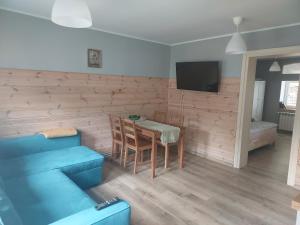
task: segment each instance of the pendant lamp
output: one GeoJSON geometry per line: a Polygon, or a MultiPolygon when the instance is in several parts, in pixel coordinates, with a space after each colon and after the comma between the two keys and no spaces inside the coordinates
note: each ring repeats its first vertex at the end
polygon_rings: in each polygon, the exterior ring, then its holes
{"type": "Polygon", "coordinates": [[[277,60],[274,60],[274,61],[270,67],[269,70],[271,72],[280,72],[281,70],[281,68],[277,60]]]}
{"type": "Polygon", "coordinates": [[[90,12],[87,3],[83,0],[56,0],[53,6],[52,11],[52,17],[51,15],[52,22],[65,27],[76,28],[87,28],[92,26],[92,20],[90,12]]]}
{"type": "Polygon", "coordinates": [[[233,20],[233,22],[237,28],[236,31],[231,38],[226,48],[226,54],[242,54],[246,52],[247,51],[247,47],[246,44],[239,31],[239,26],[241,23],[243,19],[242,17],[234,17],[233,20]]]}

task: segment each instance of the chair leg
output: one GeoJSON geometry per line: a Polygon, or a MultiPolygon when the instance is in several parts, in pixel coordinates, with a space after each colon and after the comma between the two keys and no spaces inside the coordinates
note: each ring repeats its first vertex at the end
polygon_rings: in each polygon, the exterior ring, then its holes
{"type": "Polygon", "coordinates": [[[128,155],[128,147],[125,147],[125,150],[124,155],[125,153],[124,158],[124,168],[126,168],[127,161],[128,155]]]}
{"type": "Polygon", "coordinates": [[[167,143],[165,146],[165,168],[168,168],[169,166],[169,146],[167,143]]]}
{"type": "Polygon", "coordinates": [[[163,150],[160,148],[157,149],[160,150],[160,157],[163,158],[164,157],[163,150]]]}
{"type": "Polygon", "coordinates": [[[117,142],[115,145],[115,159],[119,158],[118,157],[119,150],[120,148],[120,146],[117,142]]]}
{"type": "Polygon", "coordinates": [[[118,155],[119,156],[120,156],[122,145],[118,143],[118,153],[117,151],[118,155]]]}
{"type": "Polygon", "coordinates": [[[124,145],[122,145],[124,144],[120,145],[120,165],[122,165],[123,156],[124,150],[124,145]]]}
{"type": "Polygon", "coordinates": [[[112,157],[114,160],[115,156],[115,143],[116,142],[112,141],[112,157]]]}
{"type": "Polygon", "coordinates": [[[138,158],[139,152],[137,151],[135,152],[135,156],[134,169],[134,174],[136,174],[136,170],[138,158]]]}
{"type": "Polygon", "coordinates": [[[141,151],[140,154],[140,162],[143,163],[144,157],[144,151],[141,151]]]}

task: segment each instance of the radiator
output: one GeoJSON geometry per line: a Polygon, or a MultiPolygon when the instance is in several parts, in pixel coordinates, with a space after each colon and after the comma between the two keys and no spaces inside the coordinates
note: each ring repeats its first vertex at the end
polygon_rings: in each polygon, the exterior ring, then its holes
{"type": "Polygon", "coordinates": [[[294,122],[295,114],[296,113],[290,112],[278,112],[278,128],[279,130],[288,131],[293,131],[294,122]]]}

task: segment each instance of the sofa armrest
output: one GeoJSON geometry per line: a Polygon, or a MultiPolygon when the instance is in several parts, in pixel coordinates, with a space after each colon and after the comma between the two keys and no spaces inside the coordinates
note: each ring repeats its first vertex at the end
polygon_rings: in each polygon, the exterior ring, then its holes
{"type": "Polygon", "coordinates": [[[129,205],[126,201],[122,201],[118,203],[98,211],[93,207],[79,212],[68,217],[62,219],[50,224],[51,225],[130,225],[131,210],[129,205]]]}

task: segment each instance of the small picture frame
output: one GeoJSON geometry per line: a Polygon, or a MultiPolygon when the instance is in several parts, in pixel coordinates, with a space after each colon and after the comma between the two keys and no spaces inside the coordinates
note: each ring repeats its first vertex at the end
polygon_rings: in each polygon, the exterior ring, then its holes
{"type": "Polygon", "coordinates": [[[88,49],[88,67],[98,68],[102,68],[102,51],[97,49],[88,49]]]}

